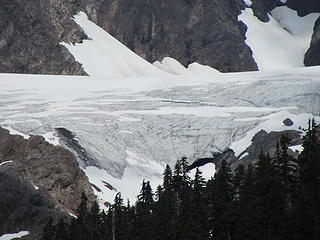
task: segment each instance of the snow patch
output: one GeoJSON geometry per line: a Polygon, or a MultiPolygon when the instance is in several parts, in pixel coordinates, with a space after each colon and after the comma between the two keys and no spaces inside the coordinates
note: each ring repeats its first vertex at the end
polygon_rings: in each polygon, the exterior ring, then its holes
{"type": "Polygon", "coordinates": [[[221,73],[217,70],[211,67],[197,63],[196,62],[189,65],[187,68],[183,66],[180,62],[170,57],[164,57],[162,61],[161,62],[157,61],[153,63],[153,65],[162,70],[169,73],[177,75],[206,75],[213,75],[221,73]]]}
{"type": "MultiPolygon", "coordinates": [[[[260,122],[257,126],[246,133],[244,137],[234,142],[230,145],[230,149],[234,151],[236,156],[238,156],[251,145],[251,141],[255,134],[262,130],[267,131],[265,132],[277,131],[292,130],[301,131],[301,129],[306,129],[308,124],[308,120],[315,116],[305,113],[297,114],[293,114],[287,111],[279,111],[281,112],[274,113],[266,117],[267,119],[260,122]],[[285,126],[283,123],[283,119],[289,118],[288,117],[296,123],[292,126],[285,126]]],[[[320,117],[316,117],[315,120],[320,120],[320,117]]]]}
{"type": "Polygon", "coordinates": [[[77,216],[70,212],[67,213],[72,217],[77,219],[77,216]]]}
{"type": "Polygon", "coordinates": [[[25,139],[29,139],[30,137],[30,136],[14,129],[12,127],[6,126],[0,126],[3,128],[9,131],[9,134],[13,135],[17,135],[21,136],[25,139]]]}
{"type": "Polygon", "coordinates": [[[59,137],[55,136],[55,132],[51,131],[53,132],[48,132],[44,134],[42,134],[42,135],[48,143],[49,143],[56,146],[60,145],[60,141],[59,137]]]}
{"type": "Polygon", "coordinates": [[[315,22],[320,15],[317,13],[310,14],[304,17],[299,17],[296,11],[290,9],[287,7],[284,6],[273,9],[269,15],[270,21],[266,23],[262,22],[256,17],[254,15],[252,9],[246,8],[238,18],[238,20],[244,22],[247,27],[246,38],[246,44],[250,47],[253,52],[253,57],[258,66],[259,70],[272,70],[293,68],[300,67],[304,67],[304,56],[308,48],[309,48],[315,22]]]}
{"type": "Polygon", "coordinates": [[[90,182],[96,186],[102,191],[99,191],[93,187],[94,192],[98,199],[99,204],[102,209],[106,209],[105,201],[112,204],[117,192],[121,192],[122,196],[125,200],[129,199],[131,203],[134,203],[141,189],[142,180],[149,181],[154,191],[158,185],[162,183],[161,177],[165,167],[164,163],[158,163],[154,161],[150,160],[143,159],[131,150],[127,150],[127,160],[128,166],[125,168],[124,173],[121,179],[116,178],[109,174],[106,170],[100,169],[96,167],[88,167],[83,169],[88,177],[90,182]],[[115,188],[110,190],[110,187],[115,188]]]}
{"type": "Polygon", "coordinates": [[[245,157],[249,155],[249,154],[250,153],[246,152],[242,154],[239,159],[240,160],[245,157]]]}
{"type": "MultiPolygon", "coordinates": [[[[215,171],[215,165],[212,163],[208,163],[204,165],[199,167],[199,169],[202,173],[202,177],[206,179],[207,180],[211,179],[214,175],[215,171]]],[[[194,169],[192,169],[189,174],[192,178],[193,179],[194,179],[196,172],[196,168],[194,169]]]]}
{"type": "Polygon", "coordinates": [[[252,3],[252,1],[250,0],[243,0],[246,5],[246,6],[251,7],[252,3]]]}
{"type": "Polygon", "coordinates": [[[290,146],[289,149],[290,149],[294,152],[302,153],[300,152],[302,152],[304,148],[303,149],[303,145],[296,145],[294,146],[290,146]]]}
{"type": "Polygon", "coordinates": [[[78,15],[74,16],[74,20],[83,30],[90,39],[91,40],[85,40],[81,43],[71,44],[62,42],[61,44],[67,48],[75,58],[79,62],[83,65],[84,70],[91,76],[102,76],[110,78],[140,76],[167,76],[168,74],[149,63],[131,51],[125,46],[101,28],[89,20],[86,14],[80,11],[78,15]]]}
{"type": "Polygon", "coordinates": [[[24,236],[29,235],[29,232],[27,231],[21,231],[17,233],[5,234],[1,236],[0,235],[0,240],[9,240],[17,238],[20,238],[24,236]]]}
{"type": "Polygon", "coordinates": [[[4,166],[4,165],[14,162],[11,160],[9,161],[5,161],[0,163],[0,166],[4,166]]]}

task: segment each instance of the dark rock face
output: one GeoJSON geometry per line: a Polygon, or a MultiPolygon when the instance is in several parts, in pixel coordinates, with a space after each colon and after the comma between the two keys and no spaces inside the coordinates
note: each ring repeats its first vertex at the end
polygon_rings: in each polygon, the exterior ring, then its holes
{"type": "Polygon", "coordinates": [[[289,118],[285,118],[287,119],[283,120],[284,125],[286,126],[290,126],[294,125],[294,122],[289,118]]]}
{"type": "Polygon", "coordinates": [[[83,0],[82,7],[87,13],[91,19],[132,50],[150,62],[161,61],[166,55],[176,59],[184,65],[195,62],[211,66],[223,72],[229,72],[257,70],[257,66],[252,57],[252,52],[245,43],[245,37],[246,27],[243,23],[238,21],[238,16],[245,7],[242,0],[189,0],[164,1],[150,0],[103,0],[99,1],[89,0],[83,0]]]}
{"type": "MultiPolygon", "coordinates": [[[[86,74],[80,64],[76,62],[67,49],[60,45],[62,41],[70,43],[81,42],[86,36],[71,18],[78,11],[85,11],[91,20],[95,22],[139,55],[150,62],[160,61],[167,56],[173,57],[186,66],[194,61],[211,66],[223,72],[233,72],[258,70],[250,49],[245,43],[246,26],[238,20],[238,16],[245,7],[243,0],[182,0],[168,1],[146,0],[39,0],[26,2],[19,0],[0,0],[0,72],[59,74],[82,75],[86,74]]],[[[310,48],[306,54],[305,61],[306,66],[320,65],[320,42],[320,28],[318,22],[315,29],[310,48]]],[[[281,0],[253,0],[252,8],[255,14],[260,20],[265,22],[269,20],[268,13],[274,8],[282,5],[281,0]]],[[[288,0],[286,6],[296,10],[302,16],[312,12],[320,12],[320,2],[316,0],[303,1],[297,0],[288,0]]]]}
{"type": "MultiPolygon", "coordinates": [[[[305,66],[313,66],[320,65],[320,17],[316,22],[314,27],[314,31],[310,45],[310,47],[306,53],[305,56],[304,62],[305,66]]],[[[300,1],[302,0],[288,0],[286,4],[288,7],[297,11],[299,16],[303,16],[307,15],[311,13],[320,13],[320,1],[316,0],[300,1]]]]}
{"type": "Polygon", "coordinates": [[[71,18],[76,12],[77,0],[68,1],[58,0],[39,0],[31,1],[9,0],[0,0],[0,72],[28,73],[59,74],[84,75],[85,73],[80,64],[76,62],[67,49],[59,44],[62,41],[70,43],[80,42],[85,36],[84,34],[74,22],[71,18]]]}
{"type": "Polygon", "coordinates": [[[314,31],[310,45],[310,47],[306,53],[305,56],[304,62],[305,66],[313,66],[320,65],[320,23],[320,18],[318,18],[316,22],[314,27],[314,31]]]}
{"type": "Polygon", "coordinates": [[[252,144],[246,149],[247,155],[242,158],[241,159],[241,155],[239,160],[233,164],[236,166],[240,163],[246,165],[249,163],[253,163],[257,161],[261,152],[268,154],[271,156],[273,156],[276,149],[276,145],[280,140],[282,135],[283,135],[287,136],[290,141],[297,141],[297,139],[301,139],[301,133],[297,131],[293,130],[289,130],[280,132],[272,132],[268,133],[263,130],[262,130],[256,134],[253,138],[252,140],[252,144]]]}
{"type": "MultiPolygon", "coordinates": [[[[193,164],[190,165],[190,169],[198,167],[206,164],[211,162],[215,164],[217,170],[221,167],[221,162],[225,159],[229,165],[233,171],[241,164],[245,166],[249,164],[257,162],[259,158],[260,153],[262,152],[271,156],[273,156],[276,149],[277,143],[279,143],[282,136],[283,135],[287,136],[292,146],[299,145],[303,144],[303,139],[300,132],[293,130],[289,130],[278,132],[272,132],[268,133],[264,130],[260,130],[252,139],[252,144],[242,153],[237,157],[234,154],[233,150],[229,149],[221,153],[217,154],[211,158],[205,158],[196,160],[193,164]]],[[[290,150],[290,154],[295,157],[299,154],[294,152],[290,150]]]]}
{"type": "Polygon", "coordinates": [[[33,136],[26,140],[19,136],[9,134],[8,131],[0,128],[0,214],[0,233],[28,230],[37,231],[45,223],[48,216],[58,217],[69,212],[74,213],[80,204],[82,192],[85,192],[90,202],[94,202],[95,198],[89,182],[83,171],[79,168],[78,164],[73,154],[67,150],[52,145],[44,141],[43,137],[33,136]],[[9,220],[2,221],[4,218],[9,220]]]}
{"type": "Polygon", "coordinates": [[[72,132],[67,129],[63,128],[56,128],[59,138],[65,147],[71,151],[76,157],[81,167],[92,166],[100,167],[95,163],[95,161],[79,143],[76,139],[72,132]]]}
{"type": "Polygon", "coordinates": [[[320,1],[316,0],[309,0],[305,1],[299,0],[287,0],[286,5],[290,8],[297,11],[299,16],[303,16],[307,15],[311,13],[316,13],[320,12],[320,1]]]}
{"type": "Polygon", "coordinates": [[[0,212],[1,210],[0,219],[0,235],[7,233],[11,233],[18,232],[22,230],[31,230],[36,233],[41,231],[41,226],[46,222],[49,217],[53,217],[54,220],[64,215],[54,210],[54,202],[51,201],[50,197],[40,190],[36,190],[28,183],[18,177],[18,173],[11,166],[10,168],[8,163],[7,166],[0,167],[0,212]]]}
{"type": "Polygon", "coordinates": [[[251,7],[253,10],[254,14],[260,21],[267,22],[270,20],[268,14],[272,10],[277,7],[285,5],[279,0],[253,0],[252,3],[251,7]]]}

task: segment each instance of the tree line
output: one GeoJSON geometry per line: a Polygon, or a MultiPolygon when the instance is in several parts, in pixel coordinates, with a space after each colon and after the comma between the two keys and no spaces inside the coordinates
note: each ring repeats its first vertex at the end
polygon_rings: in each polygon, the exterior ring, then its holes
{"type": "Polygon", "coordinates": [[[277,146],[274,156],[261,153],[258,161],[245,167],[241,165],[232,172],[226,161],[222,162],[221,167],[208,182],[201,176],[201,172],[198,168],[193,179],[189,176],[187,159],[183,158],[177,161],[173,169],[167,165],[163,174],[163,183],[153,192],[149,181],[143,181],[142,188],[135,204],[125,203],[119,192],[116,196],[114,202],[107,211],[100,211],[97,202],[89,208],[86,196],[82,195],[82,201],[77,212],[78,217],[68,221],[62,218],[58,223],[54,224],[50,219],[44,228],[41,239],[46,240],[203,240],[207,239],[218,240],[316,240],[320,240],[320,143],[319,130],[314,121],[310,121],[303,143],[303,150],[297,159],[288,154],[288,138],[283,135],[277,146]]]}

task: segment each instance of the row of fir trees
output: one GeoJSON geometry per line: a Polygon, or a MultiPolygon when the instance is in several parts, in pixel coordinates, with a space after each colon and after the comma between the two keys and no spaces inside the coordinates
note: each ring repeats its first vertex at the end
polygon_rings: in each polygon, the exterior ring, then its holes
{"type": "Polygon", "coordinates": [[[177,161],[172,172],[170,166],[166,167],[163,176],[163,184],[158,186],[154,194],[149,182],[143,181],[141,191],[135,204],[125,203],[119,192],[116,196],[114,202],[107,212],[101,211],[96,203],[89,209],[85,195],[78,210],[78,217],[70,221],[62,219],[55,225],[50,220],[43,230],[42,240],[203,240],[207,239],[220,240],[320,240],[320,154],[319,133],[313,121],[304,138],[303,151],[297,159],[287,155],[287,148],[288,142],[286,137],[282,137],[275,154],[272,158],[262,153],[256,163],[245,167],[240,165],[233,173],[224,160],[221,167],[210,180],[206,181],[201,175],[201,171],[197,169],[193,180],[188,174],[188,165],[186,157],[177,161]]]}

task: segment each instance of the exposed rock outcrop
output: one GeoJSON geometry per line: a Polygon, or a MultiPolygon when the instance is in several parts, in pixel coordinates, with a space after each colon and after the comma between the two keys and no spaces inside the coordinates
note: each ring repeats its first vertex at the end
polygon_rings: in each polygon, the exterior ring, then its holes
{"type": "Polygon", "coordinates": [[[243,0],[218,0],[208,1],[202,0],[192,1],[182,0],[161,2],[154,0],[142,0],[138,1],[124,0],[52,0],[48,1],[38,0],[26,3],[18,0],[0,0],[0,72],[59,74],[81,75],[85,73],[80,64],[76,62],[67,49],[60,45],[61,41],[72,43],[81,42],[85,35],[71,18],[78,11],[85,11],[93,21],[110,33],[139,55],[151,62],[170,56],[178,60],[185,65],[196,61],[216,68],[221,71],[226,72],[257,70],[257,66],[252,56],[251,49],[244,43],[246,27],[237,18],[244,6],[243,0]]]}
{"type": "MultiPolygon", "coordinates": [[[[111,34],[132,50],[150,62],[161,61],[165,56],[173,57],[186,66],[193,62],[197,62],[214,67],[222,72],[232,72],[258,70],[257,65],[253,59],[251,50],[245,43],[246,26],[238,20],[238,16],[245,7],[244,0],[182,0],[170,1],[142,0],[138,1],[126,0],[74,0],[70,1],[60,0],[38,0],[26,3],[19,0],[0,0],[0,72],[85,75],[86,74],[81,66],[60,42],[74,43],[81,42],[86,36],[71,18],[78,11],[84,11],[88,14],[89,18],[111,34]]],[[[265,22],[269,21],[268,13],[274,8],[284,4],[279,0],[253,0],[252,7],[254,13],[260,20],[265,22]]],[[[320,65],[319,48],[320,34],[319,23],[317,23],[315,29],[310,48],[306,54],[305,61],[305,66],[320,65]]],[[[320,1],[312,0],[306,2],[295,0],[288,0],[286,6],[298,11],[299,15],[303,16],[312,12],[320,12],[320,1]]]]}
{"type": "Polygon", "coordinates": [[[9,0],[0,0],[0,72],[31,73],[54,74],[86,75],[80,64],[76,62],[74,58],[65,47],[60,45],[61,41],[70,43],[81,42],[85,35],[79,27],[74,22],[71,18],[77,11],[78,1],[76,0],[69,1],[59,0],[37,0],[31,1],[9,0]]]}
{"type": "MultiPolygon", "coordinates": [[[[218,153],[214,156],[210,158],[204,158],[198,159],[190,165],[190,169],[202,166],[208,163],[214,163],[218,170],[221,166],[221,162],[225,159],[233,171],[241,164],[245,166],[251,163],[255,163],[259,158],[260,153],[262,152],[271,156],[273,156],[276,149],[277,143],[279,143],[282,136],[285,135],[291,143],[291,145],[302,145],[303,141],[301,134],[301,132],[293,130],[289,130],[278,132],[272,132],[268,133],[264,130],[260,130],[252,139],[252,143],[243,153],[236,157],[231,149],[227,149],[225,152],[218,153]]],[[[297,154],[292,151],[290,155],[297,156],[297,154]]]]}
{"type": "Polygon", "coordinates": [[[80,204],[82,192],[85,192],[90,202],[94,202],[95,198],[89,182],[83,171],[79,167],[77,161],[72,153],[58,146],[54,146],[46,142],[43,137],[37,136],[31,136],[28,140],[16,135],[10,135],[8,131],[0,128],[0,210],[2,219],[9,219],[5,221],[1,221],[0,234],[3,233],[24,230],[30,230],[35,231],[40,228],[49,216],[58,217],[69,212],[74,213],[80,204]]]}
{"type": "Polygon", "coordinates": [[[253,0],[252,3],[251,7],[253,10],[254,14],[259,20],[264,22],[268,22],[270,19],[268,15],[270,12],[272,10],[277,7],[285,5],[279,0],[253,0]]]}
{"type": "Polygon", "coordinates": [[[242,10],[245,6],[242,0],[216,0],[208,1],[204,0],[190,1],[185,0],[169,1],[143,0],[138,1],[126,0],[103,0],[105,1],[84,0],[82,8],[87,12],[91,19],[123,43],[132,50],[150,62],[161,61],[164,57],[169,56],[175,58],[185,66],[193,62],[197,62],[211,66],[223,72],[229,72],[257,70],[257,66],[252,57],[252,53],[250,49],[245,43],[245,38],[246,26],[237,19],[242,10]]]}
{"type": "Polygon", "coordinates": [[[303,16],[307,15],[311,13],[319,13],[320,11],[320,1],[316,0],[300,1],[302,0],[287,0],[286,3],[287,6],[292,9],[297,11],[299,16],[303,16]]]}
{"type": "MultiPolygon", "coordinates": [[[[313,66],[320,65],[320,53],[319,55],[320,49],[320,17],[316,22],[314,27],[314,31],[310,45],[310,47],[306,53],[305,56],[304,64],[307,66],[313,66]]],[[[319,13],[320,11],[320,1],[316,0],[300,1],[302,0],[288,0],[286,4],[287,4],[288,7],[297,11],[299,16],[305,16],[311,13],[319,13]]]]}
{"type": "Polygon", "coordinates": [[[274,154],[276,149],[277,143],[279,143],[282,136],[285,135],[289,140],[293,144],[301,143],[302,139],[301,138],[301,133],[297,131],[293,130],[289,130],[278,132],[272,132],[268,133],[262,130],[253,137],[251,145],[247,148],[243,154],[238,157],[239,159],[231,164],[232,168],[234,169],[240,164],[246,165],[250,163],[254,163],[258,160],[261,153],[262,152],[271,156],[275,155],[274,154]]]}

